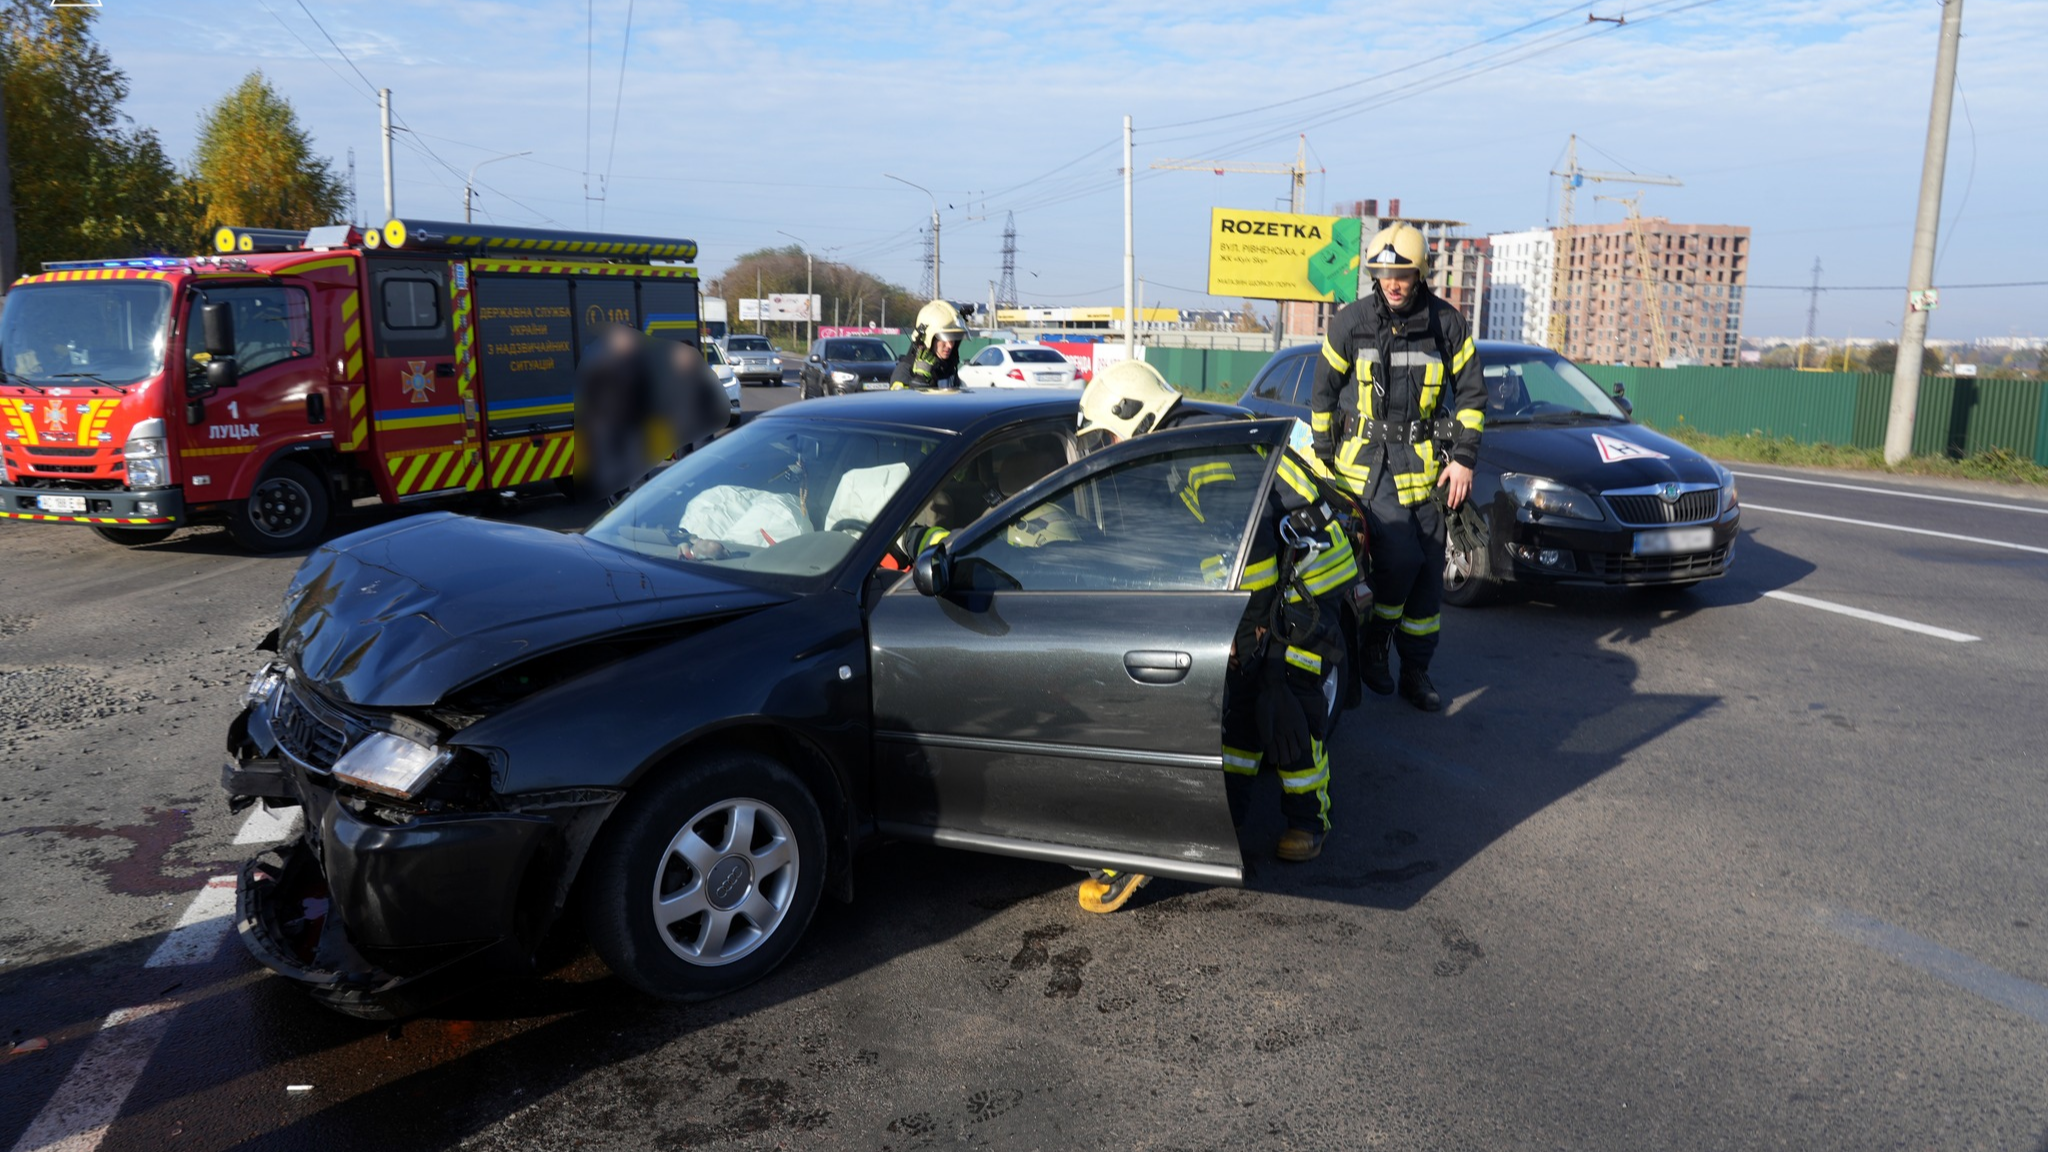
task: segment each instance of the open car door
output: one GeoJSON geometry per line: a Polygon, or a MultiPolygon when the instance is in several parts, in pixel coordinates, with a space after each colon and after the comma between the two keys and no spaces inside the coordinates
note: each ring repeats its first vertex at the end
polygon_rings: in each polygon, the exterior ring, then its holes
{"type": "Polygon", "coordinates": [[[1238,588],[1255,521],[1288,433],[1288,421],[1226,421],[1155,433],[1106,449],[1046,477],[926,554],[919,573],[878,599],[870,617],[877,812],[884,833],[956,847],[1231,885],[1242,883],[1242,864],[1226,798],[1220,741],[1224,683],[1233,638],[1250,596],[1238,588]]]}

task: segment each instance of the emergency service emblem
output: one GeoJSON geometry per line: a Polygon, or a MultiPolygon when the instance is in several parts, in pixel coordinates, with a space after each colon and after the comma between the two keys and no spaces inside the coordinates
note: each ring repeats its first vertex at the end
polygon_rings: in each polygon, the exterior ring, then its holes
{"type": "Polygon", "coordinates": [[[408,361],[408,370],[401,375],[401,384],[413,404],[425,404],[435,387],[427,369],[427,361],[408,361]]]}
{"type": "Polygon", "coordinates": [[[70,435],[69,421],[70,411],[66,403],[60,400],[50,400],[45,406],[42,416],[46,434],[55,437],[70,435]]]}
{"type": "Polygon", "coordinates": [[[1634,459],[1670,459],[1668,455],[1622,439],[1593,432],[1592,439],[1603,462],[1613,463],[1634,459]]]}

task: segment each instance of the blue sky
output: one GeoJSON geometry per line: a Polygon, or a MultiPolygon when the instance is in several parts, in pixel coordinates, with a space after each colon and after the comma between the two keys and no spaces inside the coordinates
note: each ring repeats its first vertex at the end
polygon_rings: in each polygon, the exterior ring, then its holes
{"type": "MultiPolygon", "coordinates": [[[[459,219],[463,174],[479,159],[532,149],[480,172],[480,219],[696,238],[707,277],[748,249],[790,242],[777,231],[915,288],[927,198],[882,176],[890,171],[932,189],[942,204],[947,295],[981,297],[999,273],[1003,214],[1017,212],[1019,285],[1027,303],[1112,303],[1120,296],[1122,225],[1118,138],[1124,113],[1136,123],[1137,260],[1149,304],[1234,307],[1204,294],[1208,208],[1284,205],[1286,177],[1150,170],[1158,158],[1288,162],[1302,130],[1311,149],[1310,210],[1362,198],[1401,198],[1405,213],[1468,220],[1481,233],[1543,225],[1555,206],[1550,170],[1574,131],[1595,148],[1582,163],[1678,175],[1685,187],[1647,189],[1645,212],[1754,229],[1755,285],[1805,285],[1818,256],[1826,285],[1904,285],[1940,13],[1936,0],[1647,0],[1573,7],[1486,0],[1409,6],[1129,0],[1115,4],[1004,0],[961,5],[635,2],[626,43],[627,0],[580,3],[105,0],[97,35],[133,83],[127,111],[188,156],[200,112],[251,68],[264,68],[337,164],[353,146],[365,214],[381,214],[377,108],[367,88],[387,85],[414,139],[396,150],[399,216],[459,219]],[[1627,16],[1626,25],[1588,24],[1587,14],[1627,16]]],[[[1965,12],[1959,101],[1949,159],[1939,284],[2048,280],[2047,0],[1975,1],[1965,12]]],[[[1932,336],[2048,335],[2048,288],[1947,291],[1932,336]]],[[[1899,318],[1903,292],[1835,291],[1820,300],[1821,332],[1881,337],[1899,318]]],[[[1806,323],[1805,292],[1753,291],[1745,335],[1798,334],[1806,323]]],[[[1621,209],[1580,196],[1579,220],[1616,220],[1621,209]]]]}

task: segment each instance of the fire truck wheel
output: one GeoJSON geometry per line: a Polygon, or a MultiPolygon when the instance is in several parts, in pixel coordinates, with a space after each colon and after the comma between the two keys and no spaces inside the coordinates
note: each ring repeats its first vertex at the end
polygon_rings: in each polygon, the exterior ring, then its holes
{"type": "Polygon", "coordinates": [[[231,514],[228,527],[231,536],[243,547],[258,552],[287,551],[309,546],[316,541],[327,526],[332,505],[326,488],[310,470],[296,462],[284,461],[274,465],[256,485],[249,498],[231,514]]]}
{"type": "Polygon", "coordinates": [[[93,525],[93,531],[105,540],[118,545],[130,547],[154,544],[168,539],[177,531],[177,527],[162,527],[130,528],[93,525]]]}

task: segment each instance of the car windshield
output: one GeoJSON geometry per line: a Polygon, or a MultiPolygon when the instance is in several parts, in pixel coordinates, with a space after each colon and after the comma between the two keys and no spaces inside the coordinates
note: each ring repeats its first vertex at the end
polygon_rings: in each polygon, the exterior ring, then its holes
{"type": "Polygon", "coordinates": [[[877,515],[939,443],[933,435],[867,424],[777,419],[750,423],[688,455],[641,486],[587,530],[590,538],[622,549],[741,576],[756,575],[814,583],[830,575],[873,529],[877,515]]]}
{"type": "Polygon", "coordinates": [[[72,384],[93,382],[89,377],[115,385],[129,385],[154,375],[164,369],[172,291],[167,284],[149,281],[91,280],[23,286],[8,294],[0,318],[0,369],[32,383],[72,384]]]}
{"type": "Polygon", "coordinates": [[[1622,412],[1594,381],[1572,362],[1548,350],[1482,351],[1483,373],[1488,392],[1487,415],[1488,423],[1509,423],[1575,419],[1586,417],[1626,419],[1622,412]]]}
{"type": "Polygon", "coordinates": [[[886,343],[872,340],[835,340],[826,343],[823,354],[825,359],[835,361],[874,363],[893,362],[895,358],[886,343]]]}
{"type": "Polygon", "coordinates": [[[737,352],[771,351],[771,346],[765,337],[750,337],[736,336],[729,339],[728,346],[730,351],[737,352]]]}
{"type": "Polygon", "coordinates": [[[714,366],[719,366],[726,363],[724,354],[714,342],[706,341],[700,348],[707,363],[714,366]]]}
{"type": "Polygon", "coordinates": [[[1066,363],[1065,357],[1055,350],[1035,348],[1023,348],[1009,350],[1010,357],[1014,362],[1029,363],[1062,364],[1066,363]]]}

